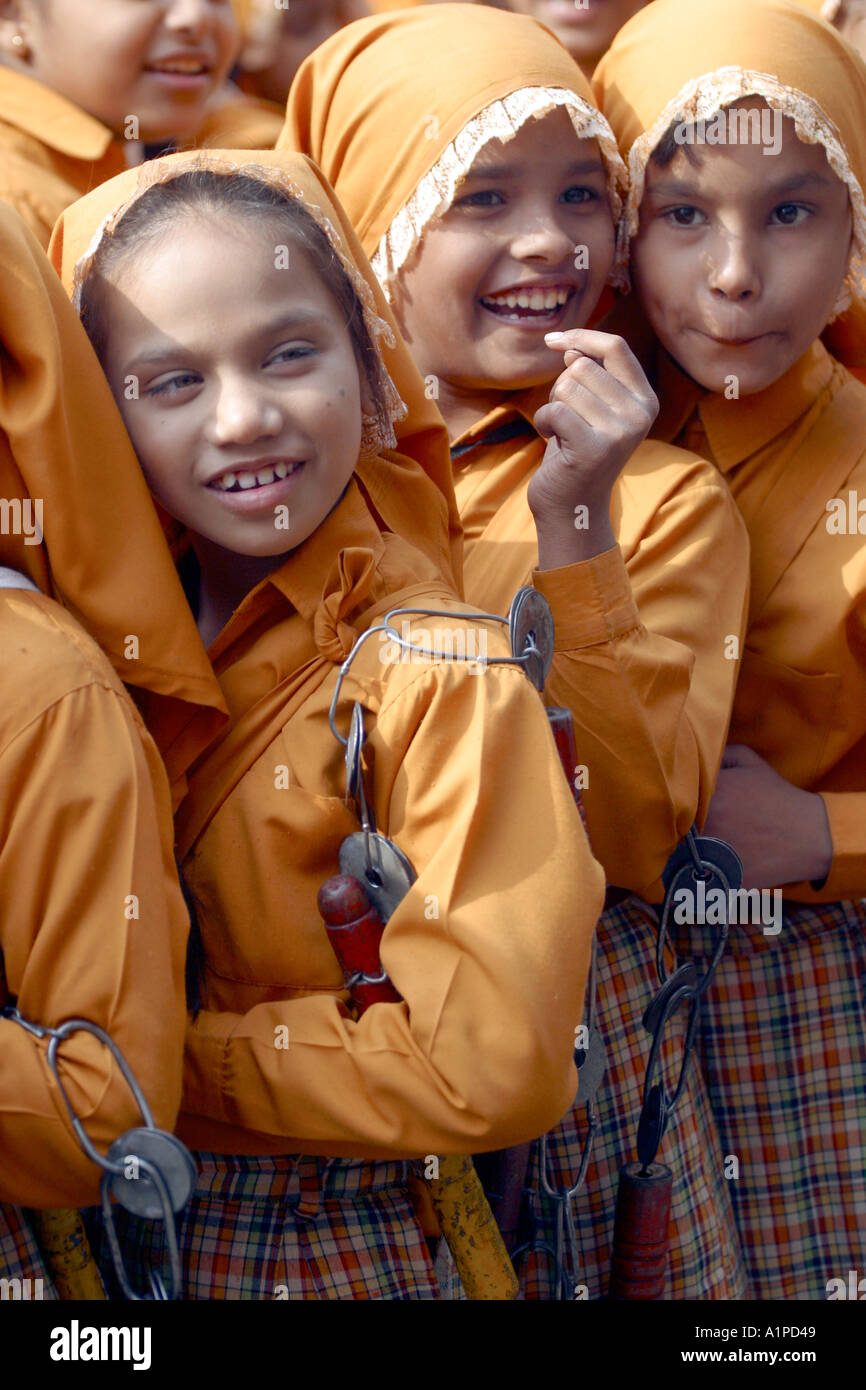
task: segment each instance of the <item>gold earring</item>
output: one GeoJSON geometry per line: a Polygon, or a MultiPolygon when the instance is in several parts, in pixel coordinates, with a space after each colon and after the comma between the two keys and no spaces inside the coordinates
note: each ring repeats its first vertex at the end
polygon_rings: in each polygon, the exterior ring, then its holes
{"type": "Polygon", "coordinates": [[[23,60],[27,60],[30,56],[30,48],[23,36],[20,33],[13,36],[11,42],[13,47],[16,51],[16,55],[23,60]]]}

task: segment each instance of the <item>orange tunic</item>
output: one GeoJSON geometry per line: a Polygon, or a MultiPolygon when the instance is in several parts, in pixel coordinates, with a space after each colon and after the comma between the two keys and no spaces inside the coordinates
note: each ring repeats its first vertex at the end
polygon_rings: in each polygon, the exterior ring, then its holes
{"type": "Polygon", "coordinates": [[[54,224],[64,209],[79,196],[126,168],[125,148],[107,127],[53,90],[21,74],[0,65],[0,198],[13,206],[46,248],[54,224]]]}
{"type": "MultiPolygon", "coordinates": [[[[455,622],[413,619],[413,630],[464,632],[459,609],[429,563],[394,537],[381,537],[355,486],[297,554],[248,596],[210,650],[227,701],[247,769],[239,781],[214,790],[207,758],[178,816],[185,875],[196,898],[207,960],[206,1007],[190,1028],[179,1134],[193,1147],[222,1152],[298,1152],[373,1158],[488,1149],[530,1138],[554,1122],[574,1098],[573,1038],[580,1017],[590,942],[602,901],[603,875],[592,859],[551,741],[537,694],[519,668],[495,665],[475,675],[464,664],[387,661],[387,642],[368,640],[351,667],[338,710],[338,726],[345,732],[354,698],[365,706],[374,819],[409,857],[419,877],[386,926],[381,959],[406,1003],[373,1007],[357,1023],[347,1012],[341,975],[317,911],[315,893],[336,868],[339,843],[359,825],[346,806],[343,755],[326,722],[337,673],[331,664],[314,692],[290,701],[291,683],[319,648],[343,657],[355,632],[333,622],[338,574],[344,594],[361,580],[368,593],[356,631],[394,603],[394,578],[410,563],[419,577],[412,603],[455,610],[455,622]],[[283,690],[275,737],[258,730],[263,703],[283,690]],[[220,803],[203,832],[201,803],[220,803]]],[[[500,630],[472,626],[463,641],[486,644],[489,656],[508,653],[500,630]]]]}
{"type": "MultiPolygon", "coordinates": [[[[103,1027],[125,1053],[152,1107],[156,1123],[171,1130],[177,1113],[185,1019],[183,968],[188,923],[174,868],[169,788],[156,748],[107,660],[75,620],[50,598],[23,589],[0,591],[0,643],[5,654],[0,705],[0,939],[8,992],[26,1018],[51,1027],[77,1015],[103,1027]]],[[[46,1062],[46,1047],[14,1022],[0,1019],[0,1199],[30,1206],[78,1205],[96,1200],[101,1175],[82,1150],[72,1130],[65,1104],[46,1062]]],[[[60,1048],[60,1069],[68,1094],[91,1139],[103,1153],[123,1131],[142,1122],[131,1093],[107,1050],[92,1037],[79,1033],[60,1048]]]]}
{"type": "MultiPolygon", "coordinates": [[[[171,1128],[179,1104],[185,1012],[183,969],[188,921],[174,869],[171,805],[165,768],[120,679],[124,673],[144,706],[158,708],[173,734],[168,754],[178,777],[221,722],[221,699],[193,654],[173,664],[172,652],[196,634],[168,555],[142,563],[142,549],[161,539],[160,527],[113,400],[80,324],[40,247],[12,209],[0,208],[3,292],[0,296],[0,564],[18,572],[22,588],[0,588],[0,645],[4,654],[0,713],[0,967],[2,1003],[15,998],[24,1017],[50,1027],[78,1014],[110,1031],[138,1077],[158,1124],[171,1128]],[[118,525],[118,517],[133,515],[136,526],[118,525]]],[[[46,1046],[11,1020],[0,1020],[0,1200],[40,1207],[94,1201],[101,1173],[83,1154],[45,1059],[46,1046]]],[[[107,1050],[81,1033],[62,1045],[58,1061],[72,1101],[95,1144],[103,1150],[141,1117],[107,1050]]]]}
{"type": "MultiPolygon", "coordinates": [[[[584,799],[591,842],[612,883],[657,897],[659,876],[670,851],[696,818],[703,820],[721,760],[737,670],[735,650],[744,633],[748,554],[747,535],[728,493],[712,469],[694,455],[646,442],[633,455],[614,489],[611,514],[618,547],[592,559],[559,569],[539,571],[536,526],[526,501],[526,489],[546,446],[533,431],[526,439],[477,447],[455,463],[455,489],[465,530],[464,586],[469,601],[500,612],[520,585],[531,582],[551,602],[556,628],[556,655],[545,693],[549,704],[565,704],[574,714],[579,762],[587,769],[584,799]]],[[[456,443],[459,447],[518,414],[529,420],[548,394],[546,388],[505,401],[456,443]]]]}
{"type": "Polygon", "coordinates": [[[794,785],[821,794],[828,812],[834,856],[830,873],[820,890],[803,883],[786,889],[786,897],[829,903],[866,893],[866,544],[866,505],[858,512],[859,499],[866,501],[866,388],[830,358],[818,342],[781,378],[759,394],[732,401],[701,390],[663,353],[659,360],[659,389],[663,407],[654,432],[701,450],[726,479],[752,537],[752,590],[747,637],[732,719],[730,741],[748,744],[794,785]]]}

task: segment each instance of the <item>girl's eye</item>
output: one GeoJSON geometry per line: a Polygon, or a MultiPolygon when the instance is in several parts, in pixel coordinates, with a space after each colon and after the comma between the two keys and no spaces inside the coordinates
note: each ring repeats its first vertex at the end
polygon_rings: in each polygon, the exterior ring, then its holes
{"type": "Polygon", "coordinates": [[[776,225],[795,226],[802,222],[807,216],[811,215],[811,210],[800,204],[789,203],[777,206],[771,215],[771,221],[775,219],[776,225]]]}
{"type": "Polygon", "coordinates": [[[696,227],[706,220],[705,215],[698,209],[689,205],[684,205],[667,210],[662,216],[672,224],[679,227],[692,228],[696,227]]]}
{"type": "Polygon", "coordinates": [[[173,375],[156,381],[147,389],[147,394],[152,396],[177,393],[199,383],[200,379],[196,373],[176,373],[173,375]]]}
{"type": "Polygon", "coordinates": [[[502,194],[494,190],[480,190],[474,193],[466,195],[455,202],[455,206],[474,208],[487,208],[504,205],[505,200],[502,194]]]}
{"type": "Polygon", "coordinates": [[[574,204],[581,204],[599,200],[599,194],[594,190],[585,186],[573,186],[567,190],[562,196],[564,201],[574,204]]]}
{"type": "Polygon", "coordinates": [[[279,363],[284,361],[291,362],[298,361],[311,355],[315,351],[310,345],[300,345],[296,344],[278,349],[269,359],[269,364],[279,363]]]}

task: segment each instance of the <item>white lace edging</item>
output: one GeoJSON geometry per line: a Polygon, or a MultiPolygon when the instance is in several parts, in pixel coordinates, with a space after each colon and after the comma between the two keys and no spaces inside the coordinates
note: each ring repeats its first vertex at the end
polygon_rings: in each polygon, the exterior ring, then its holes
{"type": "Polygon", "coordinates": [[[366,448],[369,452],[396,447],[395,422],[406,417],[408,410],[397,390],[382,356],[382,344],[392,350],[396,345],[396,338],[389,324],[378,314],[372,288],[342,248],[341,238],[331,221],[318,206],[308,200],[299,186],[279,168],[249,163],[239,165],[208,152],[198,152],[181,162],[157,159],[142,165],[135,190],[126,202],[106,216],[95,232],[85,253],[79,259],[74,268],[72,303],[80,315],[83,289],[104,238],[112,235],[130,208],[149,188],[187,173],[205,171],[223,175],[242,174],[276,186],[303,205],[323,231],[350,280],[362,307],[364,322],[378,361],[381,387],[387,418],[377,431],[370,420],[365,420],[366,448]]]}
{"type": "MultiPolygon", "coordinates": [[[[573,91],[560,88],[531,87],[520,89],[494,102],[469,121],[445,150],[431,170],[422,177],[413,193],[394,218],[371,259],[371,265],[390,303],[392,284],[421,239],[428,224],[449,210],[458,185],[470,170],[480,150],[492,140],[510,141],[529,119],[539,119],[559,106],[567,109],[578,138],[594,138],[598,141],[608,176],[608,188],[614,222],[619,222],[626,185],[626,171],[611,128],[603,115],[573,91]]],[[[624,263],[617,260],[612,273],[611,284],[623,284],[624,263]]]]}
{"type": "Polygon", "coordinates": [[[650,128],[636,139],[629,154],[629,193],[620,228],[620,253],[624,257],[639,225],[639,209],[644,190],[646,166],[654,149],[672,124],[709,121],[727,106],[747,96],[761,96],[770,108],[793,120],[797,135],[804,143],[822,145],[832,171],[846,184],[851,202],[853,225],[853,244],[843,287],[833,311],[834,318],[851,304],[852,297],[866,302],[866,202],[862,188],[852,168],[839,130],[813,98],[770,75],[736,67],[728,66],[690,80],[664,109],[650,128]]]}

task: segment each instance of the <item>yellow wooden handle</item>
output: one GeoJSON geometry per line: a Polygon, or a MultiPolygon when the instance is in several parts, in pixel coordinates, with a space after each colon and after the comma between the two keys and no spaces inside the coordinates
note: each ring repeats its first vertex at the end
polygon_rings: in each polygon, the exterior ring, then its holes
{"type": "Polygon", "coordinates": [[[75,1209],[57,1209],[44,1211],[30,1210],[29,1217],[61,1300],[106,1301],[106,1296],[100,1275],[93,1256],[80,1212],[75,1209]]]}
{"type": "Polygon", "coordinates": [[[430,1181],[431,1198],[441,1224],[443,1235],[450,1249],[468,1300],[511,1300],[517,1297],[519,1284],[506,1248],[471,1158],[467,1156],[446,1156],[439,1159],[439,1177],[430,1181]]]}

